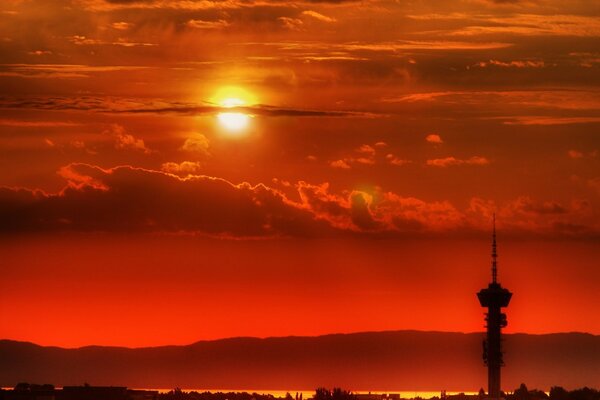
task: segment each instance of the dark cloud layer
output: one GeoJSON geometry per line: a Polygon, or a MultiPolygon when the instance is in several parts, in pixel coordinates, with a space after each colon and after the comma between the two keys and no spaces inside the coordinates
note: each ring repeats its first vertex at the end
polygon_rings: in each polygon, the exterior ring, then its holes
{"type": "Polygon", "coordinates": [[[183,179],[164,173],[129,167],[119,167],[107,170],[92,166],[79,164],[62,168],[61,173],[70,183],[60,194],[50,195],[38,191],[2,189],[0,197],[3,231],[53,230],[102,231],[143,231],[198,232],[218,235],[248,237],[275,234],[305,234],[316,225],[307,211],[287,205],[285,198],[278,192],[263,185],[252,186],[246,183],[234,185],[222,179],[200,176],[183,179]]]}
{"type": "Polygon", "coordinates": [[[527,198],[519,198],[512,202],[498,206],[482,199],[473,199],[469,208],[461,211],[447,201],[431,202],[381,191],[373,193],[354,191],[339,194],[331,193],[328,184],[315,185],[300,181],[295,187],[301,200],[294,201],[277,189],[262,184],[252,185],[248,183],[234,184],[224,179],[200,175],[189,175],[184,178],[162,172],[126,166],[105,169],[85,164],[71,164],[58,171],[69,183],[59,194],[48,194],[38,190],[0,188],[0,216],[2,231],[8,233],[64,230],[69,231],[101,231],[197,233],[226,237],[324,236],[339,233],[390,235],[401,234],[436,234],[451,232],[467,234],[487,230],[490,213],[497,210],[508,230],[546,235],[597,235],[598,227],[582,224],[589,210],[589,203],[579,203],[566,206],[555,202],[540,202],[527,198]]]}
{"type": "Polygon", "coordinates": [[[240,112],[252,115],[266,116],[317,117],[374,117],[378,114],[364,111],[319,110],[284,108],[268,105],[259,105],[239,107],[223,107],[219,105],[156,101],[146,102],[136,99],[89,97],[56,97],[17,99],[16,98],[0,98],[0,109],[42,110],[57,111],[87,111],[104,113],[127,114],[159,114],[188,115],[195,116],[216,114],[222,112],[240,112]]]}

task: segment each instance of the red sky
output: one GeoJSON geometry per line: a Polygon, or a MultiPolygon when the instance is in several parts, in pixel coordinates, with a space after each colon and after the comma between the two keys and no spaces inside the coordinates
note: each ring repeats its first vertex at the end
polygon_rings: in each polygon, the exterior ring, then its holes
{"type": "Polygon", "coordinates": [[[482,313],[473,294],[488,281],[491,214],[497,212],[500,241],[500,281],[516,293],[509,311],[509,332],[585,331],[600,334],[600,322],[588,313],[600,306],[595,290],[600,282],[597,266],[600,231],[600,73],[598,8],[587,1],[433,1],[143,0],[4,0],[0,5],[0,261],[0,337],[71,347],[87,344],[155,345],[243,335],[262,336],[393,329],[482,330],[482,313]]]}

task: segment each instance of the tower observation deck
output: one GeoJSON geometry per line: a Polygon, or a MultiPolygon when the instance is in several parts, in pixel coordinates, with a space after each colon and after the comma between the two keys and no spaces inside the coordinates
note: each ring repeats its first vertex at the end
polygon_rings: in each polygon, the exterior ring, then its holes
{"type": "Polygon", "coordinates": [[[513,294],[507,289],[502,287],[497,280],[497,254],[496,237],[495,216],[494,214],[493,225],[492,252],[492,280],[488,287],[480,290],[477,294],[481,306],[487,308],[487,312],[485,317],[487,332],[486,338],[483,342],[483,359],[488,368],[488,398],[496,400],[501,398],[501,368],[504,364],[503,357],[501,330],[507,326],[506,314],[501,311],[502,308],[508,306],[513,294]]]}

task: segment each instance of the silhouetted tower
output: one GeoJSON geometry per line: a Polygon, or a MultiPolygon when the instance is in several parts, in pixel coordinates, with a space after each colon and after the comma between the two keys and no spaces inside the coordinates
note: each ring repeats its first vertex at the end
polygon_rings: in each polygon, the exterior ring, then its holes
{"type": "Polygon", "coordinates": [[[501,312],[501,307],[507,307],[512,296],[511,292],[501,286],[497,281],[497,255],[496,238],[495,215],[494,213],[493,224],[492,255],[492,280],[488,287],[481,290],[477,294],[481,306],[488,309],[485,317],[487,332],[487,336],[483,343],[483,358],[484,362],[488,367],[488,397],[491,399],[500,399],[501,395],[501,368],[504,364],[503,357],[501,333],[501,329],[507,326],[506,314],[501,312]]]}

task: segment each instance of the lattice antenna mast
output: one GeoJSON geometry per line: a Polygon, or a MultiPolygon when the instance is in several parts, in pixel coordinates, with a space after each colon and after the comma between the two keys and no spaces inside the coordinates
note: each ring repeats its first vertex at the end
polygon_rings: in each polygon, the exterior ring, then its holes
{"type": "Polygon", "coordinates": [[[496,233],[496,217],[494,212],[493,217],[493,228],[492,249],[492,254],[491,252],[492,260],[492,283],[495,284],[497,283],[497,254],[496,233]]]}

